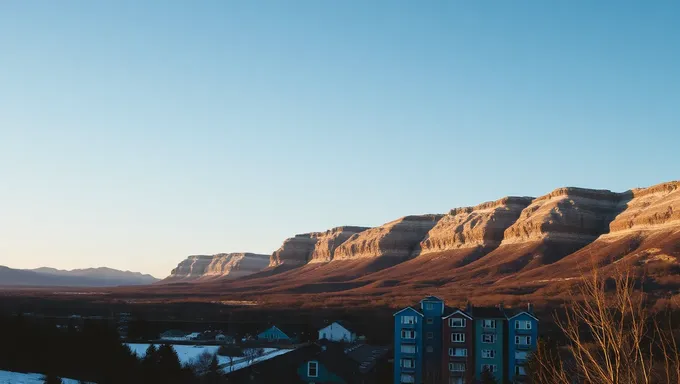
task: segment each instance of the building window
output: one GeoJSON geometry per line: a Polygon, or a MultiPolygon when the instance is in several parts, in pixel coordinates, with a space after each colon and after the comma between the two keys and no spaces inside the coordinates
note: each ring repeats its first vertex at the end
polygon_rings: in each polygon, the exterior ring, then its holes
{"type": "Polygon", "coordinates": [[[482,334],[482,343],[495,343],[496,341],[496,335],[494,334],[482,334]]]}
{"type": "Polygon", "coordinates": [[[495,358],[495,350],[489,349],[485,349],[481,350],[481,357],[484,358],[491,359],[495,358]]]}
{"type": "Polygon", "coordinates": [[[400,362],[400,367],[405,368],[415,368],[415,361],[412,359],[401,359],[400,362]]]}
{"type": "Polygon", "coordinates": [[[308,372],[307,373],[308,377],[318,377],[318,362],[314,361],[309,361],[308,364],[307,368],[308,372]]]}
{"type": "Polygon", "coordinates": [[[460,377],[450,377],[449,380],[449,384],[465,384],[464,382],[464,378],[460,377]]]}
{"type": "Polygon", "coordinates": [[[449,326],[452,327],[465,327],[466,325],[466,319],[462,318],[449,318],[449,326]]]}
{"type": "Polygon", "coordinates": [[[416,352],[416,347],[415,345],[403,344],[401,346],[401,353],[415,354],[416,352]]]}
{"type": "Polygon", "coordinates": [[[496,320],[483,320],[482,328],[492,329],[495,329],[496,327],[496,320]]]}
{"type": "Polygon", "coordinates": [[[425,309],[428,310],[433,310],[434,308],[434,304],[432,303],[426,303],[425,305],[425,309]]]}
{"type": "Polygon", "coordinates": [[[449,363],[449,371],[454,372],[465,372],[465,363],[449,363]]]}
{"type": "Polygon", "coordinates": [[[467,357],[467,349],[465,348],[449,348],[449,356],[454,357],[467,357]]]}
{"type": "Polygon", "coordinates": [[[402,339],[415,339],[416,337],[416,332],[413,330],[401,330],[401,335],[402,339]]]}
{"type": "Polygon", "coordinates": [[[429,324],[433,324],[433,319],[431,318],[426,318],[426,323],[429,324]]]}
{"type": "Polygon", "coordinates": [[[515,359],[518,360],[526,360],[527,358],[527,352],[523,351],[516,351],[515,354],[515,359]]]}
{"type": "Polygon", "coordinates": [[[416,317],[414,316],[402,316],[401,319],[401,323],[404,324],[415,324],[416,322],[416,317]]]}
{"type": "Polygon", "coordinates": [[[530,345],[531,343],[531,336],[515,336],[515,344],[518,345],[530,345]]]}
{"type": "Polygon", "coordinates": [[[433,352],[433,347],[431,346],[427,346],[426,348],[426,352],[431,353],[433,352]]]}
{"type": "Polygon", "coordinates": [[[482,372],[487,371],[493,373],[497,372],[497,366],[493,364],[482,364],[481,366],[481,370],[482,372]]]}
{"type": "Polygon", "coordinates": [[[412,374],[401,374],[400,384],[401,383],[415,383],[415,376],[412,374]]]}
{"type": "Polygon", "coordinates": [[[522,366],[515,366],[515,375],[522,376],[526,375],[526,371],[524,367],[522,366]]]}
{"type": "Polygon", "coordinates": [[[531,321],[526,321],[516,320],[515,323],[515,329],[526,330],[530,330],[532,329],[532,325],[531,321]]]}
{"type": "Polygon", "coordinates": [[[465,334],[463,333],[452,333],[451,336],[451,342],[465,342],[465,334]]]}
{"type": "Polygon", "coordinates": [[[427,339],[433,339],[433,332],[427,332],[426,335],[427,339]]]}

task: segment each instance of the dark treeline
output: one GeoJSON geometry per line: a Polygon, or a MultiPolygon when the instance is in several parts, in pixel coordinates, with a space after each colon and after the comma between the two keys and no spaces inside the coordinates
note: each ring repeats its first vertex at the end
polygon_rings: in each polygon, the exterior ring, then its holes
{"type": "Polygon", "coordinates": [[[0,327],[3,331],[2,349],[0,347],[0,370],[6,370],[20,372],[43,373],[51,377],[58,376],[102,384],[111,383],[187,383],[198,382],[189,368],[183,368],[174,350],[168,346],[160,346],[155,354],[142,360],[138,359],[120,340],[116,330],[105,322],[87,321],[77,328],[74,324],[64,328],[59,328],[48,320],[35,320],[20,316],[0,316],[0,327]]]}

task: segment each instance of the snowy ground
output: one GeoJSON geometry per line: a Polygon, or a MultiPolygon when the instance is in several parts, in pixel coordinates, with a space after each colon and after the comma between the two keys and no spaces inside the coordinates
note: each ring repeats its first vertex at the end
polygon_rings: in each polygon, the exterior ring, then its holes
{"type": "MultiPolygon", "coordinates": [[[[215,354],[219,348],[218,346],[194,345],[173,345],[174,349],[177,353],[181,363],[186,364],[199,357],[202,353],[207,352],[211,354],[215,354]]],[[[249,362],[242,357],[236,357],[233,362],[233,371],[246,367],[251,364],[266,360],[286,353],[292,351],[291,349],[264,348],[264,355],[249,362]]],[[[143,357],[150,344],[129,343],[127,344],[138,357],[143,357]]],[[[218,356],[218,360],[220,365],[226,373],[230,371],[230,362],[228,357],[222,356],[218,356]]],[[[0,384],[3,384],[0,380],[0,384]]]]}
{"type": "MultiPolygon", "coordinates": [[[[30,374],[5,371],[0,371],[0,384],[43,384],[44,382],[42,379],[44,375],[40,374],[30,373],[30,374]]],[[[63,384],[76,384],[79,382],[77,380],[67,379],[62,379],[63,384]]]]}

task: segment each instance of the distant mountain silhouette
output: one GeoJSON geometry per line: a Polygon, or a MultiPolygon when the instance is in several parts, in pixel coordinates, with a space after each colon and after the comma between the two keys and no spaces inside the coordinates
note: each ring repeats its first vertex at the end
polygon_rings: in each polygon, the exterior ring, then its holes
{"type": "Polygon", "coordinates": [[[79,269],[68,271],[45,267],[29,270],[14,269],[3,266],[0,266],[0,286],[50,286],[99,287],[122,286],[151,284],[159,280],[150,275],[146,275],[136,272],[122,271],[104,267],[97,268],[79,269]]]}

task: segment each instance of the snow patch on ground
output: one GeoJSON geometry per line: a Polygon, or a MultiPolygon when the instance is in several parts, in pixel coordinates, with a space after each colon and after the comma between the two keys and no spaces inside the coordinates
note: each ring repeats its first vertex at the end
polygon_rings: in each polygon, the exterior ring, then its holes
{"type": "MultiPolygon", "coordinates": [[[[258,362],[264,361],[274,357],[279,356],[291,351],[292,349],[263,348],[264,353],[261,357],[248,361],[243,357],[236,357],[231,364],[228,357],[222,356],[218,356],[218,362],[225,372],[230,372],[230,366],[232,364],[231,371],[235,371],[258,362]]],[[[216,354],[220,346],[194,345],[172,345],[178,356],[182,365],[187,364],[196,359],[205,352],[212,354],[216,354]]],[[[146,351],[150,344],[138,343],[127,344],[135,355],[141,358],[145,355],[146,351]]],[[[1,382],[0,384],[5,384],[1,382]]]]}
{"type": "MultiPolygon", "coordinates": [[[[0,371],[0,384],[43,384],[43,374],[31,373],[21,373],[6,371],[0,371]]],[[[66,379],[62,379],[63,384],[78,384],[78,380],[66,379]]]]}

